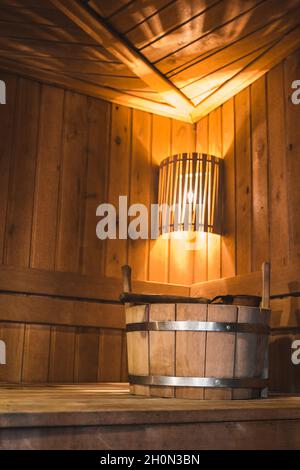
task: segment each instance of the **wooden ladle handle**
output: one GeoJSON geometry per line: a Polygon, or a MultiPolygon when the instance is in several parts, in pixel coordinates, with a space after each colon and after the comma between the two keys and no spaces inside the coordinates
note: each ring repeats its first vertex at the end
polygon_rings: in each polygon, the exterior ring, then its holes
{"type": "Polygon", "coordinates": [[[131,267],[128,265],[123,265],[121,268],[122,272],[123,282],[123,292],[125,293],[129,293],[132,291],[131,284],[131,267]]]}

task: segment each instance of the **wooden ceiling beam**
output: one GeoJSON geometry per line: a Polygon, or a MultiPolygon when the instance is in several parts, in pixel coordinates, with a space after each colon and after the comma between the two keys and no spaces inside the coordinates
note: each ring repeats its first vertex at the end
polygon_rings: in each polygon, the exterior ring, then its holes
{"type": "Polygon", "coordinates": [[[124,38],[120,36],[99,16],[90,8],[80,3],[76,0],[51,0],[52,4],[61,11],[79,27],[94,39],[98,43],[111,53],[115,57],[122,62],[134,73],[163,97],[165,101],[178,110],[181,115],[184,115],[187,121],[191,122],[190,114],[193,112],[194,107],[190,100],[170,81],[159,71],[124,38]]]}
{"type": "Polygon", "coordinates": [[[216,108],[238,93],[258,79],[276,65],[300,47],[300,25],[286,34],[272,46],[271,46],[254,60],[230,79],[222,84],[220,87],[197,105],[191,115],[193,122],[196,122],[207,115],[216,108]]]}
{"type": "Polygon", "coordinates": [[[131,94],[108,87],[93,84],[71,76],[60,71],[56,71],[44,70],[38,67],[34,67],[23,63],[4,58],[0,58],[0,70],[37,80],[52,85],[63,87],[63,88],[108,101],[118,104],[149,112],[153,112],[159,115],[166,116],[186,122],[188,117],[177,109],[165,104],[156,102],[140,97],[135,96],[131,94]]]}

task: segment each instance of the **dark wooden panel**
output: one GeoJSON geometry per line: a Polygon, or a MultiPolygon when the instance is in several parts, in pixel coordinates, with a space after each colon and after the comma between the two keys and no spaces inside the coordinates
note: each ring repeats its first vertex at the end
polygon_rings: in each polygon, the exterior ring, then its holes
{"type": "Polygon", "coordinates": [[[122,356],[125,352],[122,347],[123,339],[123,335],[122,331],[118,330],[103,330],[100,332],[99,345],[99,358],[98,381],[103,382],[117,382],[121,381],[122,377],[122,356]]]}
{"type": "Polygon", "coordinates": [[[6,348],[6,364],[2,364],[0,368],[0,382],[20,383],[22,376],[23,353],[24,347],[24,336],[25,328],[24,324],[20,323],[13,324],[2,322],[0,324],[0,339],[5,342],[6,348]]]}
{"type": "Polygon", "coordinates": [[[75,342],[75,328],[52,327],[51,332],[50,352],[49,363],[49,382],[62,383],[72,383],[74,379],[75,342]]]}
{"type": "Polygon", "coordinates": [[[24,79],[20,79],[18,89],[18,93],[16,113],[16,121],[14,131],[14,146],[9,189],[9,199],[6,231],[5,252],[4,262],[8,264],[23,266],[29,266],[33,207],[34,189],[37,150],[38,128],[40,101],[40,84],[24,79]]]}
{"type": "Polygon", "coordinates": [[[0,79],[4,80],[6,88],[6,105],[0,105],[0,187],[0,218],[1,222],[0,227],[0,261],[3,262],[3,256],[5,232],[5,222],[7,214],[8,193],[9,175],[14,144],[14,131],[16,115],[15,114],[15,109],[17,85],[17,78],[13,76],[2,73],[0,75],[0,79]]]}
{"type": "Polygon", "coordinates": [[[29,383],[43,383],[48,382],[49,366],[50,338],[51,328],[46,326],[30,325],[26,325],[25,330],[22,373],[22,382],[29,383]]]}
{"type": "Polygon", "coordinates": [[[94,382],[98,380],[99,335],[99,331],[94,329],[86,329],[80,328],[76,330],[75,351],[74,378],[74,382],[94,382]]]}
{"type": "Polygon", "coordinates": [[[269,216],[268,193],[268,149],[266,120],[267,116],[266,111],[266,86],[265,77],[262,77],[251,86],[251,120],[252,142],[252,232],[252,262],[251,267],[253,271],[259,270],[263,261],[268,260],[270,256],[269,241],[269,216]]]}

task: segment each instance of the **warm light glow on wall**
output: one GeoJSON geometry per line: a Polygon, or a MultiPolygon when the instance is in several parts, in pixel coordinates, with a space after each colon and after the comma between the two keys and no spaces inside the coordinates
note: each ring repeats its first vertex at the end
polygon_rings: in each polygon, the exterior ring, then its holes
{"type": "Polygon", "coordinates": [[[159,172],[159,189],[158,202],[162,209],[159,218],[159,222],[160,234],[170,234],[176,232],[203,232],[221,234],[221,207],[222,185],[222,166],[223,160],[211,155],[196,153],[183,153],[166,158],[161,162],[159,172]]]}

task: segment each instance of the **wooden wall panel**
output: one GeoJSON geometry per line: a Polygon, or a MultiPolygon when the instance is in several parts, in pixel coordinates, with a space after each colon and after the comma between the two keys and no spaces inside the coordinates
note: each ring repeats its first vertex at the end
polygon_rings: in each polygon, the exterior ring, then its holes
{"type": "Polygon", "coordinates": [[[37,157],[33,225],[31,249],[31,267],[50,270],[53,270],[55,266],[55,254],[57,221],[58,195],[60,168],[60,161],[61,155],[60,150],[62,142],[63,111],[64,101],[64,91],[43,85],[41,93],[39,134],[37,148],[37,157]]]}
{"type": "MultiPolygon", "coordinates": [[[[219,241],[213,243],[208,237],[208,270],[207,279],[215,279],[259,271],[264,260],[271,260],[274,267],[285,266],[298,261],[300,249],[300,227],[299,220],[300,194],[298,181],[299,169],[299,130],[300,106],[291,102],[292,82],[300,76],[299,63],[300,51],[298,51],[219,108],[208,115],[209,131],[208,144],[210,152],[217,154],[221,150],[225,163],[225,177],[223,235],[221,242],[221,253],[219,253],[219,241]],[[219,120],[220,113],[222,117],[221,138],[219,120]]],[[[202,269],[198,266],[199,254],[195,253],[194,281],[199,282],[206,280],[202,269]]],[[[202,146],[204,119],[197,124],[197,149],[202,146]]]]}
{"type": "Polygon", "coordinates": [[[22,378],[22,382],[29,383],[45,383],[48,381],[49,367],[50,341],[51,327],[47,326],[33,325],[26,325],[25,330],[23,357],[22,378]]]}
{"type": "Polygon", "coordinates": [[[58,232],[56,254],[56,269],[62,271],[79,272],[80,268],[80,247],[83,229],[84,229],[84,198],[86,181],[85,174],[86,170],[87,148],[87,97],[71,92],[66,92],[62,150],[62,163],[60,187],[59,202],[59,217],[58,232]]]}
{"type": "MultiPolygon", "coordinates": [[[[138,110],[133,110],[132,137],[132,149],[130,183],[130,195],[129,204],[144,204],[148,209],[150,206],[151,165],[151,142],[152,120],[152,115],[138,110]]],[[[144,240],[140,239],[136,240],[128,239],[128,261],[132,268],[133,279],[148,280],[148,266],[149,240],[144,240]]],[[[129,217],[129,223],[133,219],[129,217]]]]}
{"type": "MultiPolygon", "coordinates": [[[[129,192],[130,176],[131,135],[132,123],[132,110],[126,107],[112,104],[111,136],[109,165],[108,188],[108,202],[118,208],[119,204],[119,196],[128,196],[129,192]]],[[[105,276],[117,278],[121,276],[121,266],[127,263],[127,240],[123,239],[118,239],[114,240],[106,240],[105,276]]],[[[119,219],[119,212],[117,209],[117,216],[119,219]]]]}
{"type": "Polygon", "coordinates": [[[3,256],[5,232],[5,224],[7,213],[8,189],[10,169],[12,155],[14,143],[14,136],[16,113],[15,114],[16,96],[18,80],[16,77],[2,74],[1,77],[6,83],[7,99],[6,105],[0,105],[0,124],[1,122],[0,131],[0,221],[1,219],[0,228],[0,262],[3,263],[3,256]]]}
{"type": "Polygon", "coordinates": [[[110,117],[111,105],[105,102],[88,98],[87,103],[87,155],[85,176],[86,176],[84,200],[84,228],[82,236],[80,259],[80,270],[83,274],[104,275],[104,266],[105,244],[95,237],[96,213],[96,209],[99,204],[106,202],[107,188],[107,171],[109,152],[110,122],[110,117]]]}
{"type": "Polygon", "coordinates": [[[251,242],[252,248],[252,261],[251,265],[252,271],[256,271],[260,269],[262,262],[269,259],[270,254],[269,249],[269,222],[268,199],[268,151],[267,128],[266,99],[266,77],[264,76],[251,85],[251,120],[252,142],[252,238],[251,242]]]}
{"type": "Polygon", "coordinates": [[[4,261],[7,264],[17,265],[27,267],[29,266],[31,239],[33,207],[35,180],[39,117],[41,85],[26,79],[20,79],[18,86],[16,110],[16,119],[14,131],[14,138],[13,159],[11,167],[9,188],[8,207],[8,211],[6,229],[5,252],[4,261]]]}

